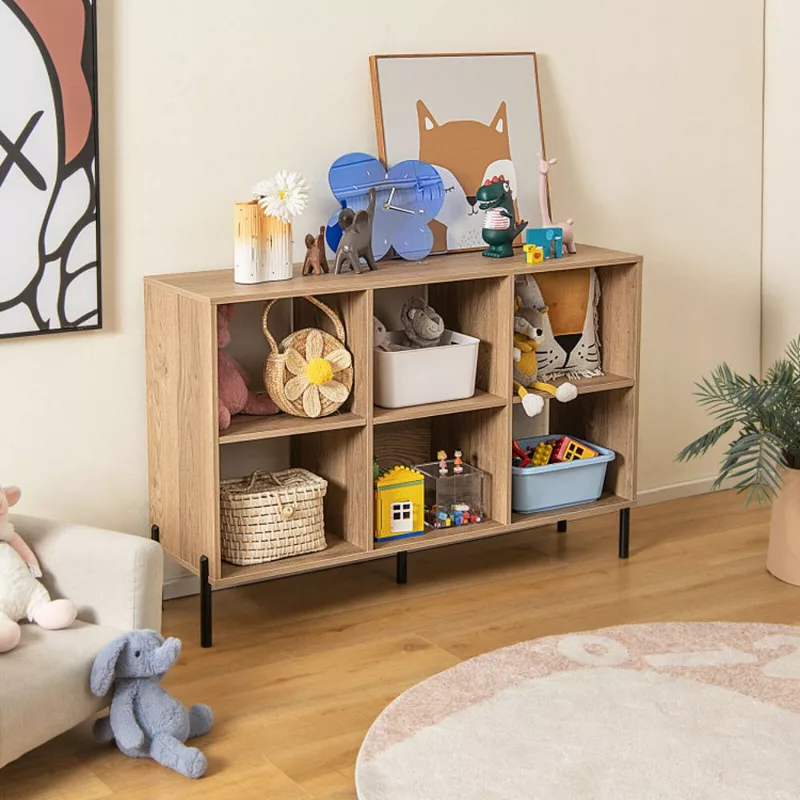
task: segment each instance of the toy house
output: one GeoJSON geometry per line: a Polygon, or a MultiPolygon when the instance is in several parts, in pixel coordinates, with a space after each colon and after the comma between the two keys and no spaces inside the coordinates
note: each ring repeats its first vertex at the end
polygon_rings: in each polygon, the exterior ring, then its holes
{"type": "Polygon", "coordinates": [[[375,541],[383,541],[417,536],[424,533],[424,475],[418,470],[403,466],[396,466],[379,476],[375,484],[375,541]]]}
{"type": "Polygon", "coordinates": [[[597,451],[565,435],[561,440],[552,456],[553,461],[560,462],[592,458],[598,455],[597,451]]]}

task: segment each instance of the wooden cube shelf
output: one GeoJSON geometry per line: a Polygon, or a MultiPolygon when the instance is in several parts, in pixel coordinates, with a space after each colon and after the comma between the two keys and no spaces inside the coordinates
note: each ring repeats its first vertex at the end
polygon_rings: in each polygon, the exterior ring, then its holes
{"type": "Polygon", "coordinates": [[[170,555],[202,579],[203,644],[210,644],[211,587],[228,587],[392,555],[413,551],[611,512],[620,512],[627,556],[627,510],[635,504],[639,342],[642,258],[633,254],[581,245],[578,254],[529,266],[521,254],[502,260],[485,259],[477,252],[430,257],[422,262],[383,261],[375,272],[304,277],[297,266],[293,280],[247,286],[234,284],[232,269],[145,277],[145,300],[150,515],[152,530],[170,555]],[[514,275],[597,267],[601,287],[600,316],[603,377],[576,381],[580,397],[567,405],[549,401],[551,431],[576,435],[613,449],[618,455],[608,468],[603,497],[595,503],[527,515],[511,513],[511,469],[512,409],[516,401],[511,382],[514,287],[514,275]],[[235,417],[228,431],[217,432],[217,306],[226,303],[257,303],[279,298],[292,302],[295,327],[324,326],[318,311],[301,298],[306,295],[322,296],[343,318],[354,366],[354,387],[350,398],[336,415],[314,420],[283,415],[268,417],[235,417]],[[241,568],[221,561],[219,495],[221,448],[226,445],[289,438],[292,465],[308,468],[330,481],[325,507],[328,548],[322,552],[241,568]],[[475,396],[468,399],[396,409],[373,406],[372,318],[376,291],[426,285],[430,301],[452,329],[480,339],[475,396]],[[487,517],[481,524],[433,531],[417,538],[377,543],[373,541],[372,453],[385,465],[433,460],[437,448],[462,449],[466,460],[488,472],[487,517]]]}

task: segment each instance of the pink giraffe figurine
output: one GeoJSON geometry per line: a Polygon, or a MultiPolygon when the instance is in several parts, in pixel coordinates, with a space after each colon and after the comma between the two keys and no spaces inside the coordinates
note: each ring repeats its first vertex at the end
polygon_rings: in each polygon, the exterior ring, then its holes
{"type": "Polygon", "coordinates": [[[563,245],[569,254],[575,254],[577,251],[574,238],[574,220],[570,218],[564,222],[555,224],[551,221],[548,200],[548,175],[551,165],[558,163],[556,158],[544,160],[542,153],[538,153],[539,161],[540,183],[539,197],[543,228],[557,227],[562,229],[563,245]]]}

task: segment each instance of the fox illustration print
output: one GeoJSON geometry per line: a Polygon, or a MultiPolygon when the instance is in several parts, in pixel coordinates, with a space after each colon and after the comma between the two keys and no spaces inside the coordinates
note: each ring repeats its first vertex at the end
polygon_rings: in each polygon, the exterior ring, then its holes
{"type": "Polygon", "coordinates": [[[445,200],[440,212],[431,224],[435,239],[434,250],[456,250],[483,247],[482,229],[484,216],[477,204],[476,192],[486,181],[502,174],[511,187],[512,194],[516,195],[516,178],[510,147],[506,101],[501,102],[492,120],[487,124],[473,120],[454,120],[440,124],[422,100],[417,100],[417,109],[419,136],[419,159],[433,165],[439,172],[444,182],[445,200]]]}

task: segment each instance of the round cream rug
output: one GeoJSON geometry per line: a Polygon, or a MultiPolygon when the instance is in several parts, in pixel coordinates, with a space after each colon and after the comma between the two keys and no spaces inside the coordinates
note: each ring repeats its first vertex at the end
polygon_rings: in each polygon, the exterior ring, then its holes
{"type": "Polygon", "coordinates": [[[671,623],[624,626],[536,640],[482,655],[439,674],[405,692],[384,711],[370,729],[358,757],[355,775],[359,800],[663,800],[796,800],[800,797],[800,628],[761,624],[671,623]]]}

